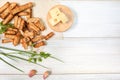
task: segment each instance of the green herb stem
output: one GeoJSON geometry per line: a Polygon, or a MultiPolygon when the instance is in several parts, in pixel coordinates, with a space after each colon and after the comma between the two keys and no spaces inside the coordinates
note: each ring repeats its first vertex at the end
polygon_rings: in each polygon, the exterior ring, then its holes
{"type": "MultiPolygon", "coordinates": [[[[32,52],[20,50],[11,48],[4,47],[0,46],[1,49],[11,50],[12,51],[16,51],[12,53],[14,54],[20,54],[21,55],[25,53],[30,55],[26,55],[30,58],[28,59],[24,58],[13,55],[11,55],[11,53],[6,53],[2,52],[4,53],[1,52],[0,54],[1,54],[9,58],[14,58],[26,61],[31,63],[36,64],[44,68],[50,69],[42,65],[37,63],[37,62],[41,62],[43,58],[44,59],[50,58],[49,57],[61,62],[64,63],[63,61],[53,56],[51,56],[51,54],[44,52],[37,53],[36,51],[30,51],[32,52]]],[[[24,56],[26,56],[25,54],[24,56]]]]}
{"type": "Polygon", "coordinates": [[[30,54],[34,54],[33,53],[26,51],[16,49],[4,47],[0,46],[0,48],[8,50],[16,51],[23,52],[30,54]]]}
{"type": "MultiPolygon", "coordinates": [[[[17,56],[11,55],[7,55],[15,58],[17,58],[24,61],[28,61],[28,59],[22,58],[17,56]]],[[[49,69],[49,68],[40,64],[32,62],[29,62],[37,65],[38,65],[44,68],[49,69]]]]}
{"type": "Polygon", "coordinates": [[[0,24],[0,34],[4,33],[7,29],[7,28],[12,27],[13,27],[13,24],[9,23],[10,24],[6,24],[4,25],[1,21],[0,24]]]}
{"type": "Polygon", "coordinates": [[[10,66],[22,72],[25,72],[15,66],[7,62],[7,61],[0,57],[0,61],[1,60],[10,66]]]}
{"type": "MultiPolygon", "coordinates": [[[[21,60],[26,61],[28,62],[29,60],[24,58],[12,55],[11,55],[4,53],[0,53],[1,54],[8,57],[16,58],[21,60]]],[[[29,62],[37,65],[38,65],[44,68],[49,69],[49,68],[43,65],[37,63],[31,62],[29,62]]]]}

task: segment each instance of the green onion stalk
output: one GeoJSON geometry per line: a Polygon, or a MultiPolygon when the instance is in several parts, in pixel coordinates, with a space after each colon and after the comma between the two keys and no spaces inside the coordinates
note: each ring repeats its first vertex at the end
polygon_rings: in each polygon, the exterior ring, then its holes
{"type": "MultiPolygon", "coordinates": [[[[10,59],[15,61],[17,59],[25,61],[31,63],[38,65],[44,68],[49,69],[49,68],[43,65],[42,65],[38,63],[43,61],[43,59],[52,58],[61,62],[63,62],[63,61],[55,57],[50,54],[45,52],[41,52],[37,53],[36,51],[30,50],[32,51],[27,51],[16,49],[6,47],[0,46],[0,49],[5,49],[6,50],[13,51],[15,52],[6,53],[1,50],[0,53],[2,55],[10,59]],[[28,58],[26,58],[20,57],[16,55],[13,54],[17,54],[22,55],[26,57],[28,58]],[[23,55],[26,54],[28,55],[23,55]]],[[[0,56],[0,60],[4,62],[10,66],[20,71],[20,72],[24,72],[24,71],[13,65],[1,57],[0,56]]]]}

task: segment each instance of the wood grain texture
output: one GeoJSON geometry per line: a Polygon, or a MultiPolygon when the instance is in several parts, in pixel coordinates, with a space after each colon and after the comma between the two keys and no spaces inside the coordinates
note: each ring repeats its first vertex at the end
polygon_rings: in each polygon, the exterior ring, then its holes
{"type": "MultiPolygon", "coordinates": [[[[66,63],[61,63],[52,59],[45,60],[42,64],[47,66],[53,71],[53,75],[48,78],[48,80],[99,80],[119,80],[120,78],[120,74],[110,74],[113,73],[120,73],[120,2],[118,1],[61,1],[62,4],[65,5],[69,6],[73,11],[75,15],[76,19],[73,26],[72,25],[71,29],[64,33],[64,37],[66,37],[62,40],[60,40],[52,39],[48,41],[49,44],[43,50],[51,53],[58,58],[59,58],[65,62],[66,63]],[[99,73],[109,73],[107,74],[98,74],[99,73]],[[86,73],[91,73],[89,74],[84,74],[86,73]],[[93,73],[97,73],[97,74],[93,74],[93,73]]],[[[6,59],[10,62],[16,65],[17,66],[21,66],[22,64],[21,70],[22,68],[25,72],[26,73],[21,73],[5,64],[2,62],[0,62],[0,80],[19,80],[24,79],[22,80],[27,80],[29,79],[26,74],[27,74],[30,69],[36,69],[38,70],[38,74],[42,74],[46,69],[42,68],[42,67],[30,64],[22,61],[16,62],[6,59]],[[19,74],[17,75],[12,75],[14,74],[19,74]],[[11,75],[6,75],[6,74],[10,74],[11,75]]],[[[34,77],[30,80],[37,80],[43,76],[40,75],[34,77]]],[[[21,48],[19,46],[15,48],[21,48]]],[[[9,46],[9,44],[4,46],[9,46]]]]}
{"type": "Polygon", "coordinates": [[[75,16],[74,15],[75,21],[73,25],[69,30],[64,33],[63,32],[64,36],[65,37],[120,37],[120,26],[119,28],[120,24],[120,1],[93,1],[89,0],[83,1],[76,1],[78,0],[72,1],[74,0],[69,1],[69,0],[68,1],[64,0],[66,1],[61,1],[62,4],[65,5],[69,6],[72,11],[73,11],[75,16]]]}
{"type": "MultiPolygon", "coordinates": [[[[64,40],[49,40],[48,44],[44,49],[44,51],[49,52],[54,56],[55,56],[58,58],[59,58],[65,62],[66,63],[61,63],[53,59],[50,59],[50,58],[44,61],[41,64],[45,65],[50,68],[53,72],[53,74],[74,73],[120,73],[120,48],[119,50],[120,44],[120,38],[84,38],[64,38],[64,40]]],[[[16,62],[12,61],[8,59],[7,60],[17,66],[23,70],[24,70],[26,74],[30,69],[37,69],[39,74],[43,73],[46,69],[42,68],[42,67],[30,64],[22,61],[16,62]],[[21,66],[23,67],[19,67],[19,66],[23,65],[21,66]]],[[[23,74],[12,68],[8,66],[2,62],[0,62],[0,74],[23,74]],[[6,67],[3,67],[4,66],[6,67]]]]}
{"type": "MultiPolygon", "coordinates": [[[[46,79],[49,80],[119,80],[120,78],[120,74],[83,74],[79,75],[77,74],[75,75],[70,74],[66,75],[52,75],[46,79]]],[[[42,80],[42,75],[38,75],[33,77],[34,78],[30,78],[26,75],[0,75],[0,80],[42,80]]]]}

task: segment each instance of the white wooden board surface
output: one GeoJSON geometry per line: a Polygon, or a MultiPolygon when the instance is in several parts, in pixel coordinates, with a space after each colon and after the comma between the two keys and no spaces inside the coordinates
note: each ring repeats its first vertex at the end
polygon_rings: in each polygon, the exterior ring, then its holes
{"type": "MultiPolygon", "coordinates": [[[[45,80],[120,80],[120,74],[79,74],[81,75],[76,74],[76,75],[69,74],[67,75],[52,75],[47,79],[45,80]]],[[[0,80],[42,80],[42,75],[38,75],[33,77],[33,78],[30,79],[27,75],[0,75],[0,80]]]]}
{"type": "MultiPolygon", "coordinates": [[[[98,75],[97,74],[91,75],[82,75],[79,73],[120,73],[120,1],[60,1],[62,5],[63,4],[69,6],[73,11],[75,15],[75,21],[71,29],[64,33],[63,33],[65,38],[62,40],[50,40],[48,45],[46,46],[44,50],[51,53],[55,56],[63,60],[66,63],[61,63],[56,61],[52,59],[47,60],[42,63],[52,69],[53,73],[53,75],[47,80],[81,80],[79,79],[88,80],[113,80],[118,80],[120,79],[119,74],[113,74],[107,75],[109,74],[101,75],[102,74],[98,75]],[[68,74],[72,74],[73,75],[68,75],[68,74]]],[[[15,80],[19,78],[19,79],[27,80],[29,78],[25,76],[27,75],[22,75],[19,77],[19,75],[5,75],[8,74],[24,74],[17,71],[12,68],[1,62],[0,63],[0,74],[4,74],[0,76],[0,80],[15,80]]],[[[18,64],[12,61],[9,61],[18,66],[22,65],[21,69],[25,70],[25,74],[29,71],[29,69],[35,68],[39,71],[38,75],[39,74],[43,73],[46,69],[41,68],[41,67],[21,62],[18,64]]],[[[38,80],[40,76],[37,76],[32,79],[37,80],[38,80]]]]}
{"type": "Polygon", "coordinates": [[[104,0],[100,1],[96,0],[81,1],[77,0],[73,1],[74,0],[68,1],[64,0],[66,1],[61,1],[63,5],[64,4],[70,7],[74,13],[75,17],[75,21],[72,28],[68,31],[64,33],[64,37],[120,37],[120,26],[119,28],[120,24],[120,1],[111,1],[107,0],[109,1],[104,0]]]}

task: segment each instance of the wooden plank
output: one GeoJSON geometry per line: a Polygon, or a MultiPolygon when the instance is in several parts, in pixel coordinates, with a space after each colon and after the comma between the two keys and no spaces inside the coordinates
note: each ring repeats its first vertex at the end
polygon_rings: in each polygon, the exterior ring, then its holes
{"type": "Polygon", "coordinates": [[[90,1],[92,0],[88,1],[71,1],[67,0],[69,1],[64,0],[66,1],[61,1],[60,0],[61,4],[69,6],[73,12],[75,17],[74,23],[72,27],[67,31],[63,33],[64,35],[64,37],[120,37],[120,26],[119,28],[120,24],[120,1],[90,1]]]}
{"type": "MultiPolygon", "coordinates": [[[[52,75],[46,79],[49,80],[119,80],[120,78],[120,74],[78,74],[74,75],[70,74],[71,75],[67,74],[69,75],[52,75]]],[[[0,75],[0,80],[42,80],[42,75],[37,75],[31,78],[30,78],[26,75],[0,75]]]]}
{"type": "MultiPolygon", "coordinates": [[[[120,38],[116,38],[120,36],[120,32],[119,34],[120,26],[119,22],[120,16],[119,18],[120,10],[120,2],[100,1],[80,1],[78,5],[77,3],[79,2],[65,2],[61,4],[64,4],[70,6],[71,6],[72,11],[74,9],[76,13],[76,14],[80,14],[77,16],[80,17],[74,25],[75,27],[72,28],[68,31],[64,33],[65,37],[84,37],[82,38],[66,38],[63,40],[50,40],[44,50],[51,53],[55,56],[63,60],[66,63],[61,63],[56,61],[52,59],[45,60],[42,64],[48,66],[53,72],[53,74],[70,74],[89,73],[120,73],[120,54],[120,38]],[[100,37],[108,37],[106,38],[99,38],[100,37]],[[80,8],[82,10],[77,10],[80,8]],[[110,37],[115,37],[113,38],[108,38],[110,37]],[[98,38],[94,38],[95,37],[96,37],[98,38]]],[[[48,69],[43,69],[42,67],[23,62],[24,61],[16,62],[7,59],[7,61],[11,62],[25,71],[25,73],[21,73],[10,67],[2,62],[0,62],[0,74],[26,74],[28,73],[30,69],[37,69],[39,74],[41,74],[48,69]]],[[[59,77],[62,77],[59,79],[73,79],[71,78],[77,79],[75,80],[80,79],[79,75],[70,75],[65,77],[65,75],[59,76],[56,77],[58,78],[53,77],[52,79],[58,80],[59,77]]],[[[5,79],[6,76],[10,79],[16,79],[16,77],[9,77],[9,75],[7,75],[2,77],[0,75],[0,80],[5,79]]],[[[25,78],[18,75],[17,78],[22,77],[19,79],[26,79],[26,76],[25,78]]],[[[23,49],[19,46],[15,48],[21,49],[23,49]]],[[[7,47],[11,44],[6,44],[8,45],[4,45],[5,46],[7,47]]],[[[85,79],[88,76],[84,76],[85,79]]],[[[3,45],[4,44],[0,44],[1,45],[3,45]]],[[[111,79],[111,77],[108,78],[111,79]]]]}
{"type": "MultiPolygon", "coordinates": [[[[48,59],[44,61],[41,64],[45,65],[51,69],[49,70],[52,70],[54,74],[59,73],[59,74],[66,73],[120,73],[120,38],[66,38],[63,40],[51,40],[49,41],[47,46],[44,49],[44,51],[49,52],[54,56],[58,57],[59,58],[65,62],[66,63],[61,63],[53,59],[48,59]]],[[[16,62],[10,60],[6,60],[17,66],[25,71],[25,73],[28,73],[29,70],[34,68],[40,71],[38,72],[41,73],[45,71],[47,69],[41,68],[43,67],[38,66],[23,62],[24,61],[16,62]],[[21,66],[22,64],[22,68],[21,66]]],[[[23,74],[8,66],[2,62],[0,62],[0,74],[23,74]]]]}

